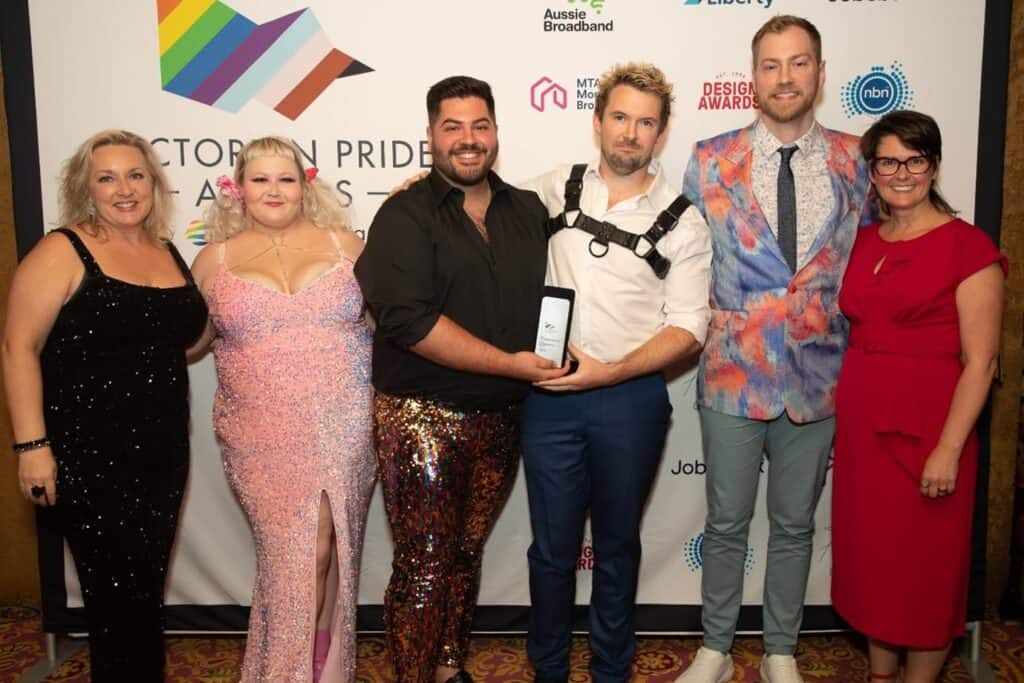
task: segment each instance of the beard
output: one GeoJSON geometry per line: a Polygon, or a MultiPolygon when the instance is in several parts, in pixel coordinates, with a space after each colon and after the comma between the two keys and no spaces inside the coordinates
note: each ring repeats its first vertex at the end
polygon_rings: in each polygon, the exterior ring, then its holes
{"type": "Polygon", "coordinates": [[[452,183],[463,186],[471,186],[476,185],[485,180],[496,159],[498,151],[498,145],[497,140],[491,149],[478,144],[452,146],[447,153],[431,145],[431,153],[433,157],[435,167],[452,183]],[[483,154],[484,158],[481,166],[475,169],[457,168],[453,162],[452,157],[460,153],[469,151],[483,154]]]}
{"type": "MultiPolygon", "coordinates": [[[[813,109],[817,94],[817,88],[809,94],[798,93],[802,99],[798,98],[791,110],[787,105],[779,106],[770,96],[757,98],[758,109],[770,120],[780,124],[789,123],[803,117],[813,109]]],[[[782,89],[781,92],[791,92],[790,90],[782,89]]]]}
{"type": "MultiPolygon", "coordinates": [[[[648,167],[651,162],[652,157],[649,155],[638,154],[634,155],[627,155],[618,151],[613,147],[602,150],[602,155],[608,166],[615,174],[622,176],[626,176],[648,167]]],[[[624,143],[640,153],[642,148],[631,143],[626,142],[624,143]]]]}

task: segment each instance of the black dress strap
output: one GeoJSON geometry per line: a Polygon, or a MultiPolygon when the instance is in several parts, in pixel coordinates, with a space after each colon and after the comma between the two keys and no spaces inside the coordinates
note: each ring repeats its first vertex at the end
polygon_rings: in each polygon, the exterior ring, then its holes
{"type": "Polygon", "coordinates": [[[184,277],[187,284],[195,284],[192,273],[172,241],[168,240],[166,244],[179,269],[184,277]]]}
{"type": "Polygon", "coordinates": [[[98,276],[102,276],[102,272],[91,253],[77,234],[73,231],[64,227],[60,227],[52,231],[62,233],[70,242],[72,246],[83,263],[88,274],[98,276]]]}

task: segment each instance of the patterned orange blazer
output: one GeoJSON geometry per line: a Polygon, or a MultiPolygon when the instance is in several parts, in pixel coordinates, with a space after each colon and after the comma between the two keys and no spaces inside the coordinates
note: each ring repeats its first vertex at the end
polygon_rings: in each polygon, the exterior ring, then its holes
{"type": "Polygon", "coordinates": [[[718,412],[755,419],[775,419],[785,410],[793,421],[801,423],[825,419],[834,413],[834,393],[847,337],[848,324],[838,309],[838,292],[858,227],[872,221],[871,210],[866,210],[869,185],[867,168],[860,154],[857,137],[828,129],[823,130],[829,150],[829,169],[836,201],[833,212],[815,239],[805,264],[792,275],[752,191],[753,126],[729,132],[697,143],[685,174],[683,192],[701,210],[709,226],[713,243],[711,326],[700,363],[699,404],[718,412]]]}

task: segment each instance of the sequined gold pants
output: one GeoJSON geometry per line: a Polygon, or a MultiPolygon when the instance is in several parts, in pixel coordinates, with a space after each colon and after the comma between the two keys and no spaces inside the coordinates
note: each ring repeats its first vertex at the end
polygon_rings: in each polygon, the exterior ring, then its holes
{"type": "Polygon", "coordinates": [[[496,411],[461,411],[427,400],[377,394],[374,405],[375,431],[380,481],[395,547],[393,571],[385,596],[385,623],[398,683],[432,683],[436,666],[463,667],[478,590],[484,543],[510,491],[517,472],[521,446],[519,405],[496,411]]]}

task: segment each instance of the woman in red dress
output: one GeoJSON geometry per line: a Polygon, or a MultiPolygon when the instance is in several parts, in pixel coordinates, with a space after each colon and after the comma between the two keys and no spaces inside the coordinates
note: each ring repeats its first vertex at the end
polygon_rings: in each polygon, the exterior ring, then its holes
{"type": "Polygon", "coordinates": [[[983,231],[957,218],[935,187],[941,155],[941,135],[933,118],[909,110],[887,114],[869,129],[860,143],[885,220],[860,230],[840,293],[840,306],[850,322],[850,339],[838,385],[833,498],[833,606],[848,623],[868,637],[872,682],[897,680],[901,651],[906,650],[905,683],[936,681],[953,640],[964,631],[978,445],[974,424],[985,402],[996,365],[1006,261],[983,231]]]}

